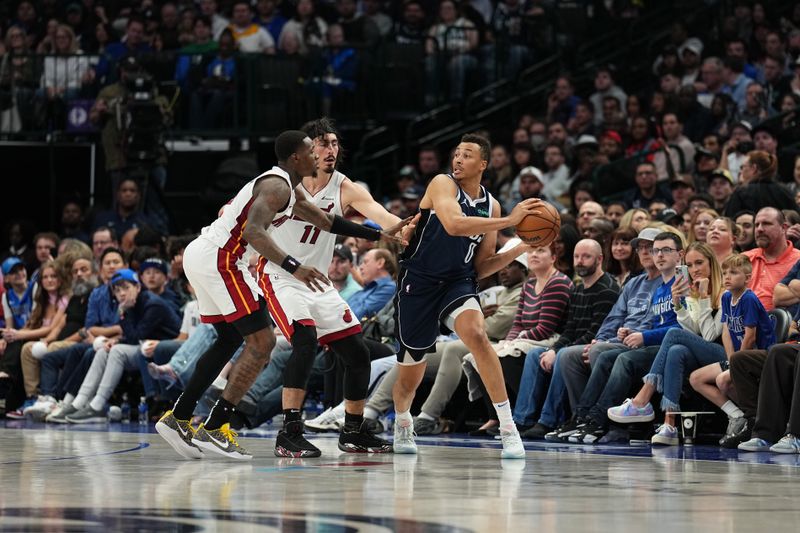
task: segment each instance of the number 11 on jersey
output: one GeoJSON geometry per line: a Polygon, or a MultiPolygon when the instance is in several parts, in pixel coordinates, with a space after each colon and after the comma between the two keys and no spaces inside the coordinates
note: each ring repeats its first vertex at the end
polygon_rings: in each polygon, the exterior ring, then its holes
{"type": "Polygon", "coordinates": [[[300,239],[301,243],[315,244],[320,234],[320,229],[312,225],[306,225],[304,228],[304,232],[300,239]]]}

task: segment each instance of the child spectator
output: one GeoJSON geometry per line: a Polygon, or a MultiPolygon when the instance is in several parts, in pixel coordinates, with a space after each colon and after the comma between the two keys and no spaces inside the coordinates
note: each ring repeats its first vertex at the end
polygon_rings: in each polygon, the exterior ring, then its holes
{"type": "MultiPolygon", "coordinates": [[[[758,349],[765,350],[776,342],[773,326],[765,308],[753,291],[747,287],[752,274],[752,265],[749,259],[740,253],[730,256],[722,265],[723,283],[726,290],[721,299],[721,321],[725,326],[722,331],[722,339],[727,357],[726,361],[711,364],[694,371],[690,376],[690,382],[693,388],[720,408],[731,419],[743,418],[744,414],[740,408],[729,399],[724,391],[730,390],[730,379],[729,362],[733,353],[743,350],[758,349]]],[[[737,425],[736,421],[730,420],[729,426],[737,425]]]]}

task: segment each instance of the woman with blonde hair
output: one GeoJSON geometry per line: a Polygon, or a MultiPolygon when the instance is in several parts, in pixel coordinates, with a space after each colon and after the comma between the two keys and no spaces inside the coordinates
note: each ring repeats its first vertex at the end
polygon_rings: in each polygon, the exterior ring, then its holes
{"type": "Polygon", "coordinates": [[[689,232],[687,237],[689,243],[698,242],[706,242],[708,231],[711,224],[714,220],[720,216],[714,209],[708,208],[701,208],[692,215],[689,227],[689,232]]]}
{"type": "MultiPolygon", "coordinates": [[[[37,341],[49,341],[55,339],[54,330],[56,334],[63,326],[67,304],[69,299],[69,285],[60,275],[53,260],[42,264],[39,282],[39,289],[35,293],[33,308],[25,327],[21,329],[5,328],[2,334],[3,340],[8,343],[0,367],[0,389],[7,390],[23,380],[21,361],[23,352],[32,350],[37,341]],[[7,388],[2,385],[5,380],[9,380],[7,388]]],[[[33,399],[38,385],[38,375],[34,382],[25,379],[24,384],[26,398],[33,399]]],[[[5,414],[10,418],[23,418],[23,408],[5,414]]]]}
{"type": "Polygon", "coordinates": [[[732,219],[725,217],[716,217],[708,228],[706,242],[715,253],[718,263],[722,264],[726,258],[736,253],[735,249],[736,243],[741,231],[738,225],[732,219]]]}
{"type": "Polygon", "coordinates": [[[797,206],[792,195],[786,187],[775,180],[778,168],[778,161],[776,156],[765,151],[756,150],[748,153],[740,168],[739,180],[742,185],[735,190],[729,199],[725,209],[725,216],[733,217],[742,210],[748,210],[756,212],[764,207],[773,207],[780,210],[785,209],[797,210],[797,206]]]}
{"type": "MultiPolygon", "coordinates": [[[[36,91],[36,96],[43,106],[48,107],[47,116],[52,118],[57,117],[59,121],[63,121],[65,117],[65,103],[80,96],[83,86],[94,81],[94,72],[91,68],[89,58],[81,54],[74,32],[70,26],[61,23],[56,29],[54,35],[53,55],[49,55],[44,58],[40,89],[36,91]]],[[[60,129],[61,123],[56,128],[60,129]]],[[[40,120],[46,117],[40,116],[40,120]]]]}
{"type": "Polygon", "coordinates": [[[646,209],[640,208],[635,208],[627,211],[622,217],[619,222],[618,229],[631,228],[638,233],[651,222],[651,218],[650,214],[646,209]]]}
{"type": "Polygon", "coordinates": [[[665,420],[651,440],[653,444],[678,445],[678,432],[675,426],[673,413],[680,411],[679,401],[685,375],[696,369],[728,359],[724,349],[718,341],[721,335],[723,325],[720,321],[720,300],[724,290],[720,265],[712,248],[705,243],[695,242],[689,245],[686,251],[685,260],[689,275],[688,279],[679,274],[672,286],[672,302],[681,328],[672,329],[667,332],[649,372],[644,378],[644,385],[634,398],[608,410],[608,417],[617,423],[648,422],[654,420],[655,416],[650,400],[656,392],[662,393],[661,408],[666,414],[665,420]]]}

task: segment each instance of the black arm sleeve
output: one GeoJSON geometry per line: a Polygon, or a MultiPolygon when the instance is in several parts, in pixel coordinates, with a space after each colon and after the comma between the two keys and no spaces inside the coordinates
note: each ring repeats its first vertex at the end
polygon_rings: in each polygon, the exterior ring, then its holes
{"type": "Polygon", "coordinates": [[[374,241],[380,240],[381,236],[381,232],[363,225],[360,225],[347,220],[339,215],[334,215],[333,221],[330,230],[331,233],[345,236],[351,236],[359,238],[363,238],[367,240],[374,241]]]}

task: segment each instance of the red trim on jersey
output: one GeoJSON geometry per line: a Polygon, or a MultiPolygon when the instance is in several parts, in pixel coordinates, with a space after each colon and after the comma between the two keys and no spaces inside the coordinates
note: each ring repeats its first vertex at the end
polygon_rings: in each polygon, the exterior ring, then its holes
{"type": "Polygon", "coordinates": [[[268,310],[279,328],[287,339],[291,339],[293,332],[293,328],[278,300],[268,274],[264,273],[263,269],[267,260],[261,257],[258,264],[258,283],[261,288],[267,303],[268,310]]]}
{"type": "Polygon", "coordinates": [[[234,305],[235,312],[230,315],[225,316],[225,321],[232,321],[228,317],[235,316],[234,320],[250,314],[256,311],[258,307],[251,290],[245,281],[243,276],[236,263],[236,259],[231,252],[221,249],[218,250],[217,265],[217,269],[221,276],[227,291],[234,305]]]}
{"type": "Polygon", "coordinates": [[[346,329],[331,333],[321,337],[317,340],[320,345],[326,345],[330,343],[353,335],[360,334],[362,330],[360,324],[357,324],[346,329]]]}

